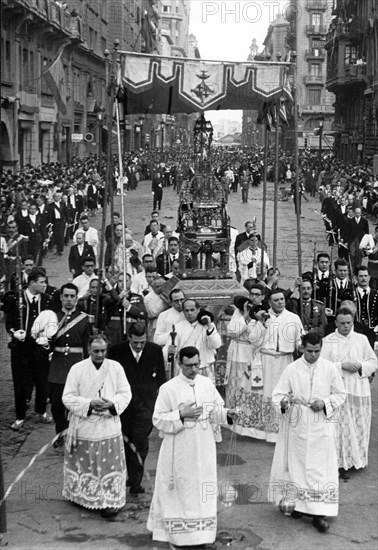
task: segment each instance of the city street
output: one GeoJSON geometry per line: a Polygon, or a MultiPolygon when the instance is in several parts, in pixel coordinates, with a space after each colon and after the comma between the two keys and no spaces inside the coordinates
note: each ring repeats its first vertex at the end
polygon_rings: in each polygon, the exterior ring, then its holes
{"type": "MultiPolygon", "coordinates": [[[[223,442],[218,445],[218,486],[229,481],[238,489],[238,500],[228,508],[218,501],[218,538],[213,548],[243,550],[316,550],[326,548],[330,550],[375,550],[378,540],[376,503],[378,486],[377,378],[372,382],[373,418],[368,469],[352,473],[350,481],[340,483],[340,503],[339,516],[330,520],[330,528],[327,534],[321,534],[313,528],[310,520],[297,520],[285,517],[272,505],[267,502],[266,493],[274,448],[272,444],[239,436],[230,445],[230,432],[223,430],[223,442]]],[[[156,430],[151,437],[144,484],[146,491],[145,496],[127,496],[127,505],[112,522],[101,518],[99,513],[85,510],[64,500],[61,495],[63,475],[63,453],[50,447],[35,463],[13,490],[7,502],[7,533],[1,535],[1,544],[9,548],[56,549],[102,548],[111,549],[153,549],[168,548],[166,544],[152,542],[150,533],[146,531],[146,520],[153,489],[156,464],[160,443],[156,430]]],[[[53,425],[39,425],[35,423],[32,403],[24,428],[18,433],[11,430],[10,425],[14,420],[13,391],[9,361],[8,338],[2,321],[0,355],[1,359],[0,392],[2,419],[1,449],[7,487],[26,466],[34,454],[54,437],[53,425]]],[[[297,274],[296,222],[292,200],[279,202],[278,265],[282,274],[281,285],[286,289],[297,274]]],[[[315,243],[318,251],[327,249],[322,218],[313,211],[320,209],[318,199],[312,199],[302,205],[304,218],[302,222],[303,271],[311,270],[315,243]]],[[[135,240],[140,242],[152,208],[151,183],[145,181],[126,195],[126,217],[128,227],[133,230],[135,240]]],[[[232,224],[241,232],[247,220],[257,217],[257,229],[261,232],[262,187],[252,189],[252,197],[247,204],[241,204],[239,193],[230,193],[228,209],[232,224]]],[[[49,253],[45,263],[51,284],[58,287],[68,279],[68,246],[61,258],[49,253]]],[[[161,216],[163,224],[175,226],[179,198],[171,187],[164,189],[161,216]]],[[[273,184],[269,184],[267,208],[267,241],[270,258],[272,254],[273,184]]],[[[101,212],[90,221],[99,229],[101,223],[101,212]]],[[[119,210],[119,196],[114,209],[119,210]]]]}

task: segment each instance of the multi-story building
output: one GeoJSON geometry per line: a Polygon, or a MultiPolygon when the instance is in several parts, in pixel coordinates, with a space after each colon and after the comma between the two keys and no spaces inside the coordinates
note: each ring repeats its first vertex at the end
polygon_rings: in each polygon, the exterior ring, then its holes
{"type": "MultiPolygon", "coordinates": [[[[175,57],[188,57],[189,45],[189,12],[190,2],[187,0],[162,0],[159,6],[160,12],[160,43],[159,54],[164,56],[175,57]]],[[[150,118],[151,146],[159,148],[169,147],[173,145],[187,144],[191,129],[191,122],[192,117],[184,114],[178,114],[174,115],[163,115],[160,117],[149,117],[147,114],[147,122],[150,118]]],[[[148,122],[144,125],[148,128],[148,122]]]]}
{"type": "MultiPolygon", "coordinates": [[[[119,40],[120,51],[159,52],[158,11],[152,0],[68,0],[64,3],[51,0],[3,0],[1,10],[2,19],[1,36],[1,84],[2,88],[1,123],[1,165],[16,170],[25,165],[59,161],[68,164],[75,155],[81,157],[106,151],[109,132],[106,108],[108,101],[107,89],[109,69],[104,53],[108,49],[111,53],[115,39],[119,40]]],[[[142,120],[135,116],[128,128],[122,115],[125,150],[144,146],[142,139],[142,120]]]]}
{"type": "MultiPolygon", "coordinates": [[[[263,131],[260,125],[257,123],[258,111],[254,110],[245,110],[242,114],[242,145],[246,147],[255,147],[260,146],[263,142],[263,131]]],[[[258,55],[258,48],[256,39],[253,39],[250,48],[250,53],[246,61],[253,61],[258,55]]]]}
{"type": "Polygon", "coordinates": [[[79,91],[73,84],[72,55],[74,45],[84,43],[85,33],[81,17],[75,12],[69,10],[53,0],[47,3],[43,0],[3,0],[1,10],[2,19],[1,34],[1,135],[2,140],[1,153],[1,166],[16,170],[27,164],[37,164],[59,160],[66,161],[71,153],[69,146],[70,138],[72,107],[74,100],[73,95],[79,91]],[[64,114],[59,114],[53,95],[43,75],[58,52],[62,51],[63,72],[61,80],[58,84],[61,90],[64,114]]]}
{"type": "Polygon", "coordinates": [[[358,158],[371,157],[378,152],[378,9],[376,0],[361,0],[357,2],[349,0],[337,0],[335,4],[334,17],[328,31],[326,47],[328,57],[327,88],[336,95],[336,105],[334,129],[335,133],[335,146],[337,155],[345,160],[352,161],[358,158]]]}
{"type": "MultiPolygon", "coordinates": [[[[291,51],[297,50],[297,85],[298,123],[297,134],[299,148],[309,147],[314,148],[319,147],[319,138],[314,136],[314,130],[322,126],[323,148],[332,146],[331,132],[334,114],[334,95],[328,92],[325,86],[326,78],[326,63],[325,40],[328,25],[332,16],[332,0],[304,0],[297,3],[299,9],[297,18],[294,10],[287,9],[285,15],[279,14],[269,27],[264,43],[264,51],[255,58],[275,61],[286,60],[291,51]]],[[[292,139],[294,130],[283,126],[280,141],[282,146],[290,150],[294,144],[292,139]]]]}

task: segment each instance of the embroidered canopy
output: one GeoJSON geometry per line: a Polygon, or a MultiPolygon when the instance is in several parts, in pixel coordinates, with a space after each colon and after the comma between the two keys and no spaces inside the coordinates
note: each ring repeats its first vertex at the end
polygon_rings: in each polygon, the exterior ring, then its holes
{"type": "Polygon", "coordinates": [[[121,74],[125,100],[125,114],[153,113],[157,114],[194,113],[207,110],[259,110],[264,103],[271,103],[286,99],[291,100],[290,87],[288,73],[290,64],[283,62],[221,62],[161,56],[127,52],[121,52],[121,74]]]}

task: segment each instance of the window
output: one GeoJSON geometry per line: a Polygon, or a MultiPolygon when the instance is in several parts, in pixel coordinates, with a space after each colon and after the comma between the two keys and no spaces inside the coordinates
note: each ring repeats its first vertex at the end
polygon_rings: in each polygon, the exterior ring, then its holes
{"type": "Polygon", "coordinates": [[[29,58],[29,54],[28,50],[24,48],[22,51],[22,73],[20,81],[21,85],[21,88],[24,90],[28,89],[29,81],[28,83],[29,77],[29,72],[28,68],[29,58]]]}
{"type": "Polygon", "coordinates": [[[312,63],[310,67],[310,74],[313,76],[317,77],[321,75],[321,68],[320,64],[316,63],[312,63]]]}
{"type": "Polygon", "coordinates": [[[29,57],[30,76],[29,87],[29,91],[31,92],[35,92],[36,90],[35,70],[34,57],[34,52],[30,50],[29,57]]]}
{"type": "Polygon", "coordinates": [[[163,8],[163,12],[165,13],[169,13],[170,11],[170,6],[166,5],[164,5],[163,8]]]}
{"type": "Polygon", "coordinates": [[[309,102],[310,106],[316,106],[321,104],[321,90],[319,89],[311,89],[308,91],[309,95],[309,102]]]}
{"type": "Polygon", "coordinates": [[[348,45],[345,48],[344,64],[345,66],[352,65],[356,62],[357,58],[357,47],[348,45]]]}
{"type": "Polygon", "coordinates": [[[11,48],[10,41],[1,39],[1,60],[2,74],[2,78],[6,81],[11,81],[11,48]]]}
{"type": "Polygon", "coordinates": [[[321,24],[321,13],[312,13],[311,16],[311,25],[317,27],[319,27],[321,24]]]}

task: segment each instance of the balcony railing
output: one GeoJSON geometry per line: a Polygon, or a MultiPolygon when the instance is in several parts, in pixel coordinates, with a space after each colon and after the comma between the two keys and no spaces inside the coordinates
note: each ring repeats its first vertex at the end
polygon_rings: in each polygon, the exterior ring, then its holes
{"type": "Polygon", "coordinates": [[[327,27],[323,25],[306,25],[306,34],[309,35],[326,35],[327,33],[327,27]]]}
{"type": "Polygon", "coordinates": [[[335,67],[334,70],[328,72],[327,77],[327,87],[331,89],[343,86],[344,87],[350,85],[359,85],[367,83],[367,69],[366,64],[356,64],[354,65],[347,65],[343,67],[335,67]]]}
{"type": "Polygon", "coordinates": [[[335,39],[342,40],[359,41],[364,33],[364,29],[358,20],[350,23],[339,22],[331,29],[327,32],[326,43],[330,42],[330,41],[335,39]]]}
{"type": "Polygon", "coordinates": [[[60,3],[53,0],[28,0],[28,7],[38,16],[47,22],[52,23],[56,26],[60,27],[62,30],[71,35],[82,40],[82,27],[80,18],[71,16],[69,12],[60,3]]]}
{"type": "Polygon", "coordinates": [[[350,80],[359,81],[365,81],[366,79],[367,69],[366,64],[357,64],[353,65],[350,65],[345,67],[345,77],[350,80]]]}
{"type": "Polygon", "coordinates": [[[311,84],[324,85],[325,81],[325,79],[323,75],[306,75],[305,78],[305,84],[307,85],[311,84]]]}
{"type": "Polygon", "coordinates": [[[317,59],[324,60],[325,58],[325,52],[324,50],[316,49],[307,49],[305,55],[307,60],[308,59],[317,59]]]}
{"type": "Polygon", "coordinates": [[[310,10],[327,10],[328,5],[327,0],[307,0],[307,9],[310,10]]]}

